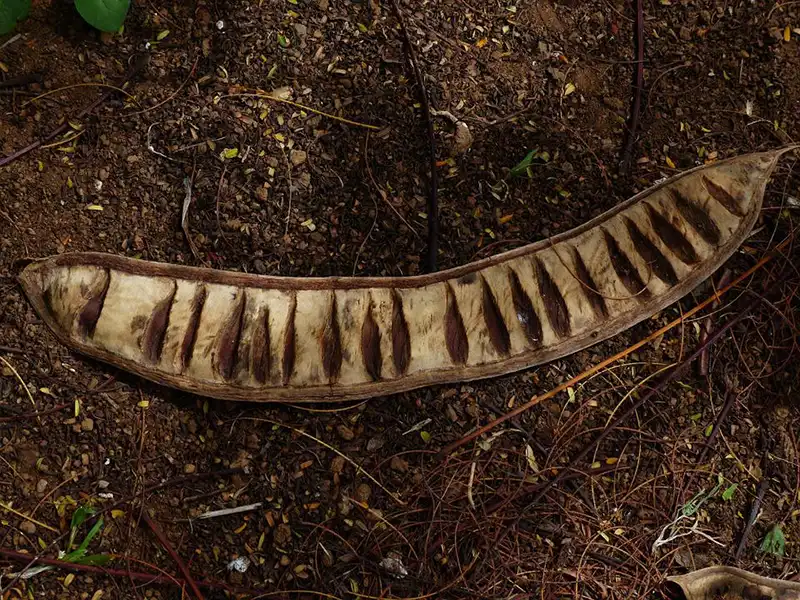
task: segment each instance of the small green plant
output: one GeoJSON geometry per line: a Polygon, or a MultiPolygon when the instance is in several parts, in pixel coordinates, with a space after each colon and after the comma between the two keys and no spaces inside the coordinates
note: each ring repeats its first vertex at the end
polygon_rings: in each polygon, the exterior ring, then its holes
{"type": "Polygon", "coordinates": [[[16,25],[17,21],[21,20],[27,17],[30,7],[30,0],[0,0],[0,35],[6,34],[13,30],[16,25]]]}
{"type": "Polygon", "coordinates": [[[766,535],[760,547],[761,552],[771,554],[775,556],[782,557],[784,556],[785,546],[786,540],[780,524],[775,524],[766,535]]]}
{"type": "Polygon", "coordinates": [[[70,527],[70,534],[66,552],[63,551],[59,552],[59,559],[65,562],[96,566],[106,564],[112,557],[108,555],[102,554],[87,555],[87,549],[93,538],[99,533],[103,526],[104,522],[102,518],[98,519],[78,547],[74,549],[76,537],[81,526],[86,520],[96,512],[92,508],[84,506],[80,506],[75,511],[72,516],[70,527]]]}
{"type": "MultiPolygon", "coordinates": [[[[83,19],[92,26],[102,31],[109,32],[117,32],[124,22],[130,7],[130,0],[74,0],[76,9],[83,19]]],[[[0,0],[0,35],[6,34],[13,30],[17,22],[27,17],[30,10],[31,0],[0,0]]]]}
{"type": "Polygon", "coordinates": [[[545,151],[539,151],[537,148],[529,152],[519,163],[510,170],[510,175],[512,178],[526,175],[530,178],[532,175],[531,168],[535,161],[540,161],[540,164],[549,162],[551,157],[549,153],[545,151]]]}

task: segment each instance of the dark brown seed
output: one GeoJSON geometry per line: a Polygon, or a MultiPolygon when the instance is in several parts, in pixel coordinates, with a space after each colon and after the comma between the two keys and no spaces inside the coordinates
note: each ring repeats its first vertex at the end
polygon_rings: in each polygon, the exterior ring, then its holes
{"type": "Polygon", "coordinates": [[[705,176],[703,176],[702,180],[710,195],[718,202],[729,212],[733,215],[742,218],[744,214],[740,206],[740,204],[734,196],[721,186],[705,176]]]}
{"type": "Polygon", "coordinates": [[[372,313],[373,309],[372,300],[370,296],[364,321],[361,332],[361,348],[363,360],[365,368],[372,379],[377,382],[381,377],[381,372],[382,362],[380,342],[381,338],[381,333],[379,327],[374,318],[372,313]]]}
{"type": "Polygon", "coordinates": [[[635,249],[649,265],[655,275],[665,283],[671,286],[678,284],[678,277],[669,261],[652,241],[643,234],[636,224],[629,217],[624,217],[625,224],[632,241],[635,249]]]}
{"type": "Polygon", "coordinates": [[[721,237],[721,233],[719,229],[708,214],[700,207],[676,191],[672,193],[675,200],[676,206],[683,217],[698,234],[708,243],[714,246],[719,244],[721,237]]]}
{"type": "Polygon", "coordinates": [[[226,380],[231,378],[234,373],[234,368],[236,364],[245,311],[246,299],[246,292],[242,289],[233,311],[229,316],[219,336],[217,351],[217,369],[219,374],[226,380]]]}
{"type": "Polygon", "coordinates": [[[252,371],[256,381],[263,384],[269,378],[271,367],[270,332],[269,321],[269,309],[265,305],[262,309],[258,317],[255,329],[252,335],[251,344],[251,353],[252,371]]]}
{"type": "Polygon", "coordinates": [[[392,294],[393,307],[392,324],[392,338],[393,360],[397,373],[401,374],[405,373],[410,362],[411,352],[410,336],[408,326],[404,314],[402,299],[397,291],[393,289],[392,294]]]}
{"type": "Polygon", "coordinates": [[[648,203],[644,203],[653,228],[664,244],[684,263],[688,265],[694,264],[698,262],[699,258],[695,250],[692,245],[676,227],[665,217],[648,203]]]}
{"type": "Polygon", "coordinates": [[[577,277],[581,284],[581,288],[585,296],[589,302],[596,316],[605,318],[608,317],[608,311],[605,300],[601,294],[577,248],[572,248],[577,277]]]}
{"type": "Polygon", "coordinates": [[[517,317],[531,346],[535,348],[541,345],[543,337],[542,327],[541,322],[533,307],[532,303],[529,297],[522,287],[517,274],[513,269],[509,268],[508,276],[512,295],[512,299],[517,317]]]}
{"type": "Polygon", "coordinates": [[[483,276],[480,277],[482,288],[482,308],[484,319],[490,339],[497,353],[503,355],[507,355],[510,349],[510,338],[509,333],[493,293],[488,283],[483,276]]]}
{"type": "Polygon", "coordinates": [[[189,364],[192,358],[193,353],[199,327],[202,312],[207,296],[207,292],[205,287],[200,287],[195,294],[192,303],[192,310],[182,344],[181,351],[181,370],[183,371],[189,364]]]}
{"type": "Polygon", "coordinates": [[[645,301],[651,297],[651,292],[647,289],[638,272],[628,257],[620,248],[615,238],[607,230],[603,229],[602,230],[612,266],[616,274],[630,294],[634,295],[639,301],[645,301]]]}
{"type": "Polygon", "coordinates": [[[177,284],[173,282],[173,287],[169,295],[157,304],[146,326],[142,336],[141,347],[146,360],[154,364],[160,361],[163,348],[164,339],[169,323],[170,312],[173,304],[177,289],[177,284]]]}
{"type": "Polygon", "coordinates": [[[82,309],[78,319],[78,332],[84,337],[92,338],[98,321],[102,312],[105,300],[110,284],[110,270],[104,269],[104,280],[101,289],[96,293],[91,296],[82,309]]]}
{"type": "Polygon", "coordinates": [[[287,385],[293,373],[295,361],[296,344],[295,335],[295,322],[297,302],[296,294],[292,292],[291,297],[284,337],[284,349],[282,361],[282,374],[283,384],[287,385]]]}
{"type": "Polygon", "coordinates": [[[332,293],[329,317],[321,337],[321,345],[323,368],[326,375],[331,382],[337,378],[340,372],[342,363],[342,354],[340,332],[338,321],[336,295],[332,293]]]}
{"type": "Polygon", "coordinates": [[[550,324],[557,336],[561,337],[565,337],[569,335],[571,330],[569,310],[563,297],[558,287],[553,280],[542,261],[538,258],[534,258],[534,263],[539,290],[541,295],[550,324]]]}
{"type": "Polygon", "coordinates": [[[462,318],[458,306],[455,294],[450,284],[446,284],[447,306],[445,316],[445,335],[447,348],[453,363],[458,364],[465,364],[468,358],[469,350],[468,340],[462,318]]]}

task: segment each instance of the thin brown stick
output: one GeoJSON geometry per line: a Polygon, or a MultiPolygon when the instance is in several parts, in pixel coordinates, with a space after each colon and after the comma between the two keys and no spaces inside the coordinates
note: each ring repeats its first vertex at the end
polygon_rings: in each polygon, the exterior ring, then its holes
{"type": "Polygon", "coordinates": [[[427,210],[428,229],[427,252],[425,263],[427,272],[436,272],[438,252],[439,219],[438,210],[438,173],[436,163],[436,146],[433,121],[427,90],[424,83],[424,79],[417,60],[416,53],[408,32],[402,12],[396,0],[390,0],[402,32],[409,61],[413,69],[419,90],[420,100],[426,122],[430,156],[430,186],[427,210]]]}
{"type": "Polygon", "coordinates": [[[742,536],[736,550],[734,560],[738,562],[745,548],[754,524],[758,516],[763,499],[769,487],[769,479],[763,478],[758,486],[756,497],[751,508],[748,520],[743,531],[742,536]]]}
{"type": "Polygon", "coordinates": [[[5,417],[0,417],[0,424],[5,423],[9,423],[26,420],[34,418],[39,418],[42,416],[48,415],[62,410],[67,407],[72,406],[72,403],[62,403],[50,409],[42,411],[22,414],[5,417]]]}
{"type": "Polygon", "coordinates": [[[634,89],[627,130],[626,139],[619,167],[620,173],[626,173],[630,166],[639,125],[644,84],[644,23],[643,0],[634,0],[636,13],[635,26],[635,40],[636,64],[633,81],[634,89]]]}
{"type": "Polygon", "coordinates": [[[0,346],[0,352],[19,354],[21,355],[26,353],[27,352],[21,349],[7,346],[0,346]]]}
{"type": "Polygon", "coordinates": [[[179,87],[168,97],[164,100],[151,107],[135,112],[122,115],[124,117],[131,117],[147,113],[156,110],[176,97],[180,92],[188,83],[195,74],[197,65],[199,61],[199,56],[193,64],[189,74],[179,87]]]}
{"type": "Polygon", "coordinates": [[[721,410],[715,422],[706,444],[703,449],[698,459],[698,464],[703,464],[706,456],[712,447],[727,416],[734,403],[737,395],[729,387],[726,391],[725,401],[721,410]]]}
{"type": "MultiPolygon", "coordinates": [[[[719,306],[719,299],[710,306],[711,313],[706,316],[701,327],[699,340],[700,344],[704,343],[712,328],[712,317],[714,312],[719,306]]],[[[698,372],[700,376],[704,377],[708,375],[708,353],[704,352],[699,358],[698,363],[698,372]]],[[[719,280],[718,287],[724,287],[730,280],[732,273],[729,268],[725,270],[719,280]]]]}
{"type": "Polygon", "coordinates": [[[5,166],[54,139],[71,128],[70,120],[80,119],[106,101],[109,97],[115,93],[146,67],[149,62],[150,54],[142,54],[137,59],[120,86],[109,89],[105,92],[96,100],[87,106],[75,115],[73,119],[68,119],[61,125],[55,129],[48,135],[9,155],[0,159],[0,167],[5,166]]]}
{"type": "MultiPolygon", "coordinates": [[[[105,568],[97,566],[73,563],[51,558],[42,557],[35,561],[41,564],[75,572],[95,573],[112,577],[124,577],[150,584],[169,584],[182,587],[186,586],[188,582],[175,577],[127,570],[105,568]]],[[[4,548],[0,548],[0,556],[12,561],[21,562],[29,562],[34,556],[4,548]]],[[[210,589],[222,589],[230,591],[236,591],[232,588],[222,583],[201,581],[196,585],[210,589]]]]}
{"type": "Polygon", "coordinates": [[[166,536],[157,524],[153,521],[145,509],[142,513],[142,518],[152,531],[165,550],[176,564],[179,570],[188,584],[193,593],[198,600],[205,600],[204,596],[200,590],[197,584],[183,561],[173,548],[166,536]]]}

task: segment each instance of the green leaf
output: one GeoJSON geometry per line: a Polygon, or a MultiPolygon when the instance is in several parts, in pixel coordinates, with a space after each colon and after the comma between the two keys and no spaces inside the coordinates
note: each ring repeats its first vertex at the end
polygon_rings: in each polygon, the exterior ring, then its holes
{"type": "Polygon", "coordinates": [[[130,7],[130,0],[75,0],[76,9],[86,22],[97,29],[111,33],[117,32],[122,25],[126,17],[130,7]]]}
{"type": "Polygon", "coordinates": [[[420,435],[422,439],[425,443],[427,443],[431,440],[431,436],[432,437],[430,433],[426,431],[420,431],[420,435]]]}
{"type": "Polygon", "coordinates": [[[224,160],[225,159],[232,159],[237,157],[239,153],[238,148],[226,148],[220,153],[220,157],[224,160]]]}
{"type": "Polygon", "coordinates": [[[19,20],[25,19],[28,15],[30,8],[31,0],[0,0],[0,35],[4,35],[12,31],[19,20]]]}
{"type": "Polygon", "coordinates": [[[70,525],[70,533],[69,542],[67,546],[67,550],[70,550],[73,546],[78,529],[83,522],[95,512],[92,508],[84,506],[79,506],[73,513],[70,525]]]}
{"type": "Polygon", "coordinates": [[[734,483],[725,490],[722,495],[722,499],[726,501],[730,501],[733,497],[736,490],[738,486],[738,483],[734,483]]]}
{"type": "Polygon", "coordinates": [[[760,547],[760,551],[771,554],[776,556],[783,557],[785,548],[785,537],[782,531],[780,524],[775,524],[765,537],[760,547]]]}
{"type": "Polygon", "coordinates": [[[97,534],[103,526],[103,520],[101,517],[95,524],[89,532],[77,550],[84,554],[88,546],[91,541],[97,534]]]}
{"type": "Polygon", "coordinates": [[[289,43],[286,37],[282,34],[278,34],[277,38],[278,40],[279,45],[284,48],[288,47],[289,43]]]}
{"type": "Polygon", "coordinates": [[[534,149],[528,153],[522,161],[512,168],[510,173],[512,177],[517,177],[525,174],[530,166],[538,150],[534,149]]]}
{"type": "Polygon", "coordinates": [[[103,554],[96,554],[82,557],[72,562],[85,565],[96,566],[101,566],[106,564],[111,561],[113,557],[109,555],[103,554]]]}

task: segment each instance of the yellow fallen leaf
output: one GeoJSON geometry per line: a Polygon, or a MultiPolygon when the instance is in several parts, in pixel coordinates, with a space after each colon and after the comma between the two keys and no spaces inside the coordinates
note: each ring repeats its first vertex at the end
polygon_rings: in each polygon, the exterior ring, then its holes
{"type": "Polygon", "coordinates": [[[488,38],[482,38],[475,44],[477,48],[483,48],[488,42],[488,38]]]}
{"type": "Polygon", "coordinates": [[[113,519],[121,518],[125,515],[125,511],[119,509],[115,509],[111,511],[111,515],[113,519]]]}
{"type": "Polygon", "coordinates": [[[102,211],[104,210],[102,206],[100,205],[94,204],[90,204],[86,206],[87,211],[88,210],[95,211],[102,211]]]}
{"type": "Polygon", "coordinates": [[[564,89],[563,96],[565,97],[571,94],[576,91],[576,87],[573,83],[569,82],[570,83],[567,83],[564,89]]]}
{"type": "Polygon", "coordinates": [[[238,534],[242,532],[247,526],[247,521],[240,526],[240,527],[235,530],[234,529],[234,533],[238,534]]]}
{"type": "Polygon", "coordinates": [[[789,42],[791,39],[791,28],[788,24],[785,28],[783,36],[785,42],[789,42]]]}
{"type": "Polygon", "coordinates": [[[666,156],[665,161],[668,166],[673,169],[677,168],[675,164],[669,156],[666,156]]]}

